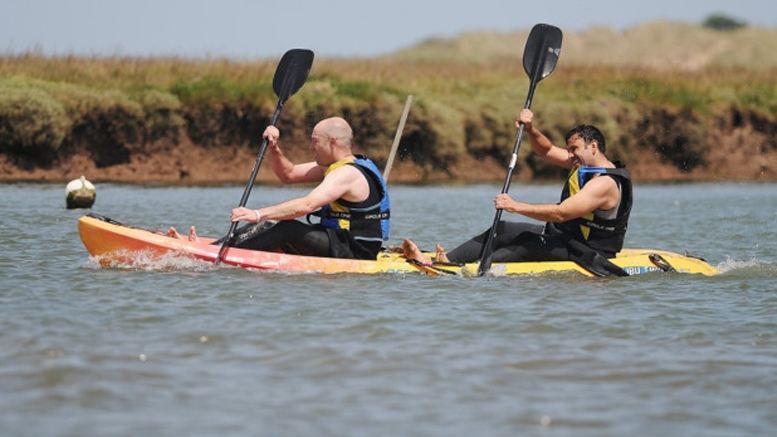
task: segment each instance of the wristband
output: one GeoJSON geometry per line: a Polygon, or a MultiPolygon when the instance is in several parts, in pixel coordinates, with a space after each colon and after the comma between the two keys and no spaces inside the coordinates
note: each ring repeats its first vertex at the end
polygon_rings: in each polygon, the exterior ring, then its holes
{"type": "Polygon", "coordinates": [[[259,222],[260,220],[260,215],[259,210],[254,210],[254,211],[256,215],[256,222],[259,222]]]}

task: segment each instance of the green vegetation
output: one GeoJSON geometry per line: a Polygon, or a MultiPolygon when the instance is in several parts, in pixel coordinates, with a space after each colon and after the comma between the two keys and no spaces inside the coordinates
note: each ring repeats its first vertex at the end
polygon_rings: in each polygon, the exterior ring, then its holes
{"type": "Polygon", "coordinates": [[[736,19],[725,14],[712,14],[706,18],[702,24],[705,27],[710,29],[727,31],[740,29],[747,26],[747,23],[741,20],[736,19]]]}
{"type": "Polygon", "coordinates": [[[14,87],[12,83],[7,86],[0,87],[0,114],[2,114],[0,125],[0,152],[14,152],[24,155],[52,155],[60,146],[70,126],[62,104],[57,101],[49,94],[39,89],[23,87],[14,87]]]}
{"type": "MultiPolygon", "coordinates": [[[[553,75],[539,85],[533,106],[541,126],[555,141],[561,141],[565,130],[582,121],[602,126],[615,157],[637,162],[643,152],[651,152],[685,172],[704,165],[712,136],[728,134],[735,127],[747,126],[770,135],[777,131],[777,82],[773,79],[777,64],[777,31],[737,26],[729,32],[714,32],[724,26],[719,18],[710,17],[703,27],[661,22],[639,26],[621,33],[605,28],[566,34],[561,59],[553,75]]],[[[22,167],[49,167],[73,154],[86,154],[101,168],[128,162],[132,154],[150,154],[187,138],[200,147],[256,147],[276,105],[271,82],[277,60],[248,63],[219,60],[47,57],[25,54],[0,56],[0,151],[22,167]]],[[[510,154],[515,136],[514,119],[524,102],[529,83],[520,61],[527,31],[509,34],[470,33],[448,41],[429,41],[390,56],[371,59],[339,60],[317,59],[305,88],[286,104],[280,126],[299,138],[307,135],[314,122],[325,116],[342,115],[353,124],[360,149],[381,163],[386,159],[406,95],[416,96],[404,133],[399,159],[410,159],[425,169],[449,167],[465,154],[502,159],[510,154]]],[[[530,159],[525,162],[537,175],[550,175],[551,170],[530,159]]],[[[777,148],[773,135],[763,147],[777,148]]]]}

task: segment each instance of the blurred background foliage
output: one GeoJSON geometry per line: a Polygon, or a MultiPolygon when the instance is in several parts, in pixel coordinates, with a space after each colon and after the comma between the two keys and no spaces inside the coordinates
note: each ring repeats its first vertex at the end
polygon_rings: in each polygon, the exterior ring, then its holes
{"type": "MultiPolygon", "coordinates": [[[[596,124],[605,132],[613,158],[639,162],[643,153],[658,154],[660,160],[686,172],[703,165],[714,135],[744,124],[765,135],[767,143],[757,146],[776,149],[777,115],[777,31],[752,27],[731,17],[712,15],[700,25],[665,22],[648,23],[624,31],[602,28],[566,34],[559,63],[553,74],[539,85],[533,104],[539,128],[560,145],[567,130],[578,123],[596,124]]],[[[0,56],[0,151],[21,168],[48,168],[75,154],[86,154],[100,168],[128,162],[133,154],[150,154],[187,140],[202,148],[257,148],[277,102],[271,84],[277,60],[240,62],[223,59],[42,57],[33,52],[0,56]]],[[[353,125],[359,152],[367,154],[381,165],[385,163],[404,101],[409,93],[416,97],[403,134],[398,160],[410,160],[424,169],[447,169],[465,156],[503,160],[511,153],[516,132],[514,120],[524,103],[529,83],[520,61],[528,31],[509,33],[472,33],[446,40],[429,40],[391,55],[365,59],[316,59],[307,83],[286,105],[278,126],[295,140],[299,153],[307,152],[307,136],[318,119],[340,114],[353,125]]],[[[556,171],[527,156],[530,148],[521,149],[522,163],[539,176],[554,176],[556,171]]]]}

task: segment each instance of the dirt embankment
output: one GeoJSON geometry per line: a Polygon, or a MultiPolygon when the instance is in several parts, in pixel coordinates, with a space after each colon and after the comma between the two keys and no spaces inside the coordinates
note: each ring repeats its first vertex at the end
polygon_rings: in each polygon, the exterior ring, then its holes
{"type": "MultiPolygon", "coordinates": [[[[221,146],[200,146],[185,137],[176,141],[164,140],[142,148],[146,151],[129,153],[120,163],[101,165],[94,148],[77,147],[73,153],[61,155],[49,166],[36,166],[28,159],[6,153],[0,154],[0,182],[65,182],[84,175],[93,182],[154,183],[178,185],[241,184],[246,182],[254,166],[259,149],[259,145],[221,146]]],[[[626,162],[637,182],[686,181],[777,181],[777,148],[772,134],[750,125],[724,126],[707,133],[705,139],[711,143],[698,158],[698,163],[691,169],[682,169],[660,148],[626,148],[627,156],[614,156],[626,162]]],[[[401,147],[390,173],[390,183],[497,182],[504,180],[508,163],[504,158],[481,157],[465,154],[452,164],[415,164],[427,160],[413,156],[413,152],[401,147]]],[[[523,181],[560,178],[560,173],[536,164],[530,159],[519,161],[515,174],[516,179],[523,181]]],[[[304,132],[296,132],[292,148],[286,147],[286,154],[297,162],[310,159],[304,132]]],[[[263,162],[256,180],[261,183],[278,183],[268,162],[263,162]]],[[[387,163],[379,158],[376,163],[383,169],[387,163]]],[[[521,155],[530,147],[524,143],[521,155]]]]}
{"type": "MultiPolygon", "coordinates": [[[[89,156],[81,155],[72,156],[50,168],[19,168],[6,156],[0,156],[0,182],[65,182],[84,175],[93,182],[154,183],[177,185],[198,185],[246,183],[256,161],[257,150],[247,148],[207,149],[185,142],[171,147],[167,150],[149,155],[134,155],[128,163],[99,168],[89,156]]],[[[657,153],[645,153],[635,162],[626,162],[635,180],[645,182],[680,181],[777,181],[777,151],[755,149],[744,145],[752,143],[744,132],[725,139],[711,151],[706,165],[687,173],[667,163],[657,153]]],[[[492,182],[504,181],[508,163],[489,157],[477,159],[470,155],[463,155],[454,165],[446,168],[422,167],[407,159],[395,159],[390,175],[390,183],[492,182]]],[[[537,174],[526,165],[519,164],[515,173],[516,179],[524,181],[555,178],[555,175],[537,174]]],[[[272,173],[269,162],[263,162],[257,177],[257,182],[274,184],[278,182],[272,173]]],[[[293,153],[294,159],[310,159],[300,153],[293,153]]]]}

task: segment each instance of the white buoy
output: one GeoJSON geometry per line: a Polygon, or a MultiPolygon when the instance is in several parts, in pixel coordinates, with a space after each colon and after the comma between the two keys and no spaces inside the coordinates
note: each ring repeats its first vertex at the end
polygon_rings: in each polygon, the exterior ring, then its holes
{"type": "Polygon", "coordinates": [[[93,184],[90,182],[82,175],[79,179],[76,179],[69,182],[66,187],[66,203],[67,209],[84,208],[91,208],[95,201],[96,195],[96,190],[93,184]]]}

